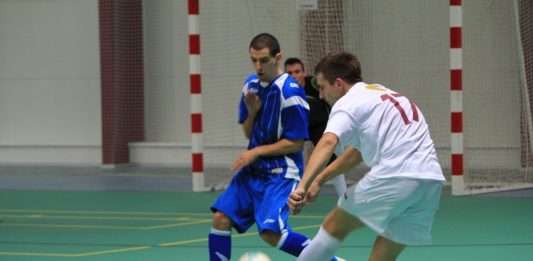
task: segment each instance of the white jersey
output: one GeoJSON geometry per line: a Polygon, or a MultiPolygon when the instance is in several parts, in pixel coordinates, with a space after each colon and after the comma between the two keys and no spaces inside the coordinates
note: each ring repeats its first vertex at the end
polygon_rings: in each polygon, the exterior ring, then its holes
{"type": "Polygon", "coordinates": [[[351,87],[349,91],[334,104],[325,132],[330,132],[338,136],[341,148],[350,146],[360,151],[364,162],[371,169],[366,178],[376,179],[394,177],[404,177],[420,179],[445,180],[436,153],[425,118],[417,107],[405,97],[381,85],[359,82],[351,87]]]}

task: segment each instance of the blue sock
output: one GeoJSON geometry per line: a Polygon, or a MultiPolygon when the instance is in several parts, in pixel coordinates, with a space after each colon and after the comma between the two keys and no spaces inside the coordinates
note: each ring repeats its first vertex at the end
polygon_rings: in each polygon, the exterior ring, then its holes
{"type": "Polygon", "coordinates": [[[303,250],[310,242],[310,241],[306,236],[293,232],[286,232],[288,233],[283,233],[278,244],[278,248],[281,250],[294,256],[299,256],[300,254],[303,250]]]}
{"type": "MultiPolygon", "coordinates": [[[[289,232],[287,233],[283,233],[278,244],[278,248],[281,250],[294,256],[299,256],[303,249],[309,245],[310,241],[306,236],[293,232],[289,232]]],[[[333,257],[330,261],[337,261],[337,257],[333,257]]]]}
{"type": "Polygon", "coordinates": [[[230,260],[231,256],[231,231],[215,230],[217,229],[212,228],[208,238],[210,261],[230,260]]]}

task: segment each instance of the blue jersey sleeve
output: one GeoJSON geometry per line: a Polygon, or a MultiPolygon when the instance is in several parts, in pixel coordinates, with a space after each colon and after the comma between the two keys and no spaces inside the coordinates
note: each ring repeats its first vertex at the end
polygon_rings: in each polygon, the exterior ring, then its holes
{"type": "Polygon", "coordinates": [[[307,140],[309,139],[308,129],[309,109],[304,89],[299,87],[289,87],[283,89],[283,95],[285,98],[281,113],[281,120],[283,128],[283,137],[292,140],[302,139],[307,140]]]}
{"type": "Polygon", "coordinates": [[[239,116],[238,123],[242,124],[246,119],[248,116],[248,114],[244,100],[244,93],[242,93],[241,96],[239,106],[239,116]]]}

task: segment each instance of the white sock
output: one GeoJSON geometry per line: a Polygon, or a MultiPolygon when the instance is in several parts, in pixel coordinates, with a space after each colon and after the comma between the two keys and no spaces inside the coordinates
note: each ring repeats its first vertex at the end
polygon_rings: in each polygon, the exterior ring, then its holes
{"type": "Polygon", "coordinates": [[[335,253],[340,246],[342,242],[329,234],[322,226],[316,236],[312,239],[310,244],[305,248],[299,256],[297,260],[300,261],[318,261],[329,260],[334,257],[335,253]]]}
{"type": "Polygon", "coordinates": [[[336,176],[330,181],[332,182],[339,197],[343,196],[347,189],[347,186],[344,173],[336,176]]]}

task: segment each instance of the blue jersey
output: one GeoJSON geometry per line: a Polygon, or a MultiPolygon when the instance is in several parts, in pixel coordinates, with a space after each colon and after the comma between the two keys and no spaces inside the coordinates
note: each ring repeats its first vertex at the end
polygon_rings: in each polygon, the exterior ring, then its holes
{"type": "MultiPolygon", "coordinates": [[[[248,148],[249,149],[259,146],[273,144],[282,139],[297,140],[301,139],[306,140],[309,138],[307,126],[308,126],[309,105],[306,100],[306,95],[304,89],[299,87],[296,81],[286,73],[282,73],[271,83],[260,82],[256,74],[252,75],[245,80],[241,98],[239,112],[239,123],[243,123],[247,118],[248,114],[244,99],[245,93],[250,92],[255,93],[261,101],[261,107],[258,112],[254,122],[248,148]]],[[[260,157],[247,167],[254,169],[254,172],[264,174],[285,174],[285,177],[299,180],[303,169],[303,159],[301,151],[285,155],[272,157],[260,157]]]]}

